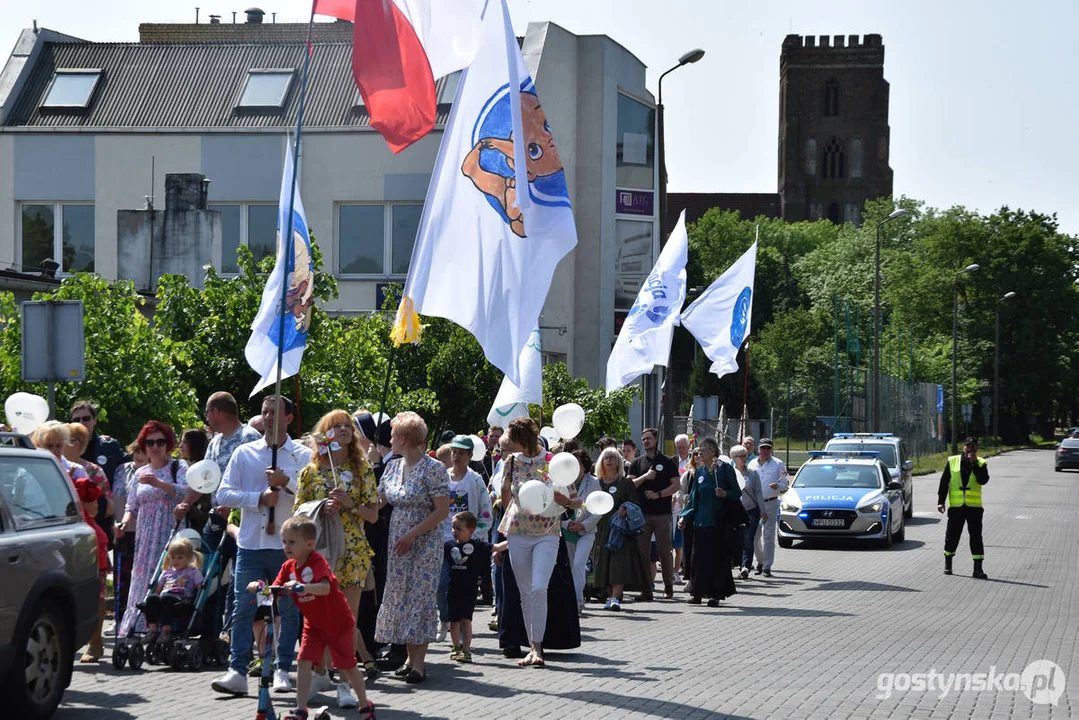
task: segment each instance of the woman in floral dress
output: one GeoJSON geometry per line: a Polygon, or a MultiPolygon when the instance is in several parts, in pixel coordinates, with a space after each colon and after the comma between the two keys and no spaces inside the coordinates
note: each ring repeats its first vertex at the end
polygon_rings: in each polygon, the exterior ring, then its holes
{"type": "Polygon", "coordinates": [[[121,539],[128,524],[137,522],[138,538],[134,553],[127,605],[118,634],[126,637],[133,628],[141,633],[145,631],[145,621],[136,606],[146,595],[165,548],[176,526],[173,511],[187,489],[186,479],[187,463],[181,460],[171,460],[170,455],[176,444],[176,435],[169,425],[152,419],[138,432],[137,445],[149,457],[149,463],[136,470],[136,486],[129,491],[126,510],[122,521],[116,528],[116,537],[121,539]]]}
{"type": "Polygon", "coordinates": [[[380,498],[393,506],[389,535],[390,552],[388,562],[386,587],[376,626],[376,640],[381,643],[404,644],[407,648],[407,662],[395,673],[411,684],[425,680],[425,658],[428,644],[434,639],[438,625],[437,590],[443,556],[443,541],[440,523],[447,516],[449,505],[449,476],[444,464],[424,454],[428,428],[420,416],[411,412],[397,414],[391,425],[391,445],[394,453],[401,456],[388,462],[379,487],[380,498]]]}
{"type": "MultiPolygon", "coordinates": [[[[355,618],[374,556],[365,534],[364,521],[373,522],[378,518],[378,495],[372,467],[365,456],[360,437],[348,412],[336,408],[323,416],[316,425],[314,432],[317,448],[310,462],[299,474],[295,506],[314,500],[328,499],[326,512],[340,516],[345,541],[343,553],[333,570],[355,618]]],[[[374,661],[357,629],[355,645],[369,675],[375,670],[374,661]]]]}

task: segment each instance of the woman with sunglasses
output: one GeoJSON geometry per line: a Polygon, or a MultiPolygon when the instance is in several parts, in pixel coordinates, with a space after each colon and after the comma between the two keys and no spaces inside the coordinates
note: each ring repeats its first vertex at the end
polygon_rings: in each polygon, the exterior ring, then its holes
{"type": "Polygon", "coordinates": [[[139,448],[148,458],[148,463],[135,471],[135,485],[129,489],[125,514],[115,531],[117,539],[121,539],[128,525],[138,524],[138,537],[135,545],[127,607],[122,620],[119,634],[126,637],[134,627],[139,632],[145,631],[145,622],[136,606],[143,598],[174,528],[174,508],[187,490],[186,478],[187,464],[184,460],[171,460],[170,455],[176,444],[176,434],[168,424],[154,420],[147,422],[139,432],[137,442],[139,448]]]}

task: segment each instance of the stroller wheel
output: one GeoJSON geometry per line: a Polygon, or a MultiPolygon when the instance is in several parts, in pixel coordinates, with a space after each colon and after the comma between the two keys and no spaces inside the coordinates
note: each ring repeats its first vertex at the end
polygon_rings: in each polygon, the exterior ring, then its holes
{"type": "Polygon", "coordinates": [[[123,669],[128,660],[129,652],[128,647],[125,642],[118,642],[114,648],[112,656],[112,663],[115,669],[119,670],[123,669]]]}
{"type": "Polygon", "coordinates": [[[150,640],[145,646],[145,652],[144,654],[146,663],[150,665],[156,665],[161,663],[159,655],[160,644],[155,640],[150,640]]]}
{"type": "Polygon", "coordinates": [[[182,642],[178,641],[172,643],[168,650],[168,664],[175,670],[181,670],[187,659],[187,652],[182,642]]]}
{"type": "Polygon", "coordinates": [[[193,671],[199,671],[202,669],[203,657],[201,649],[196,642],[187,649],[187,663],[189,668],[193,671]]]}
{"type": "Polygon", "coordinates": [[[128,660],[130,667],[134,670],[138,670],[142,667],[145,657],[143,648],[141,644],[136,643],[130,646],[128,660]]]}

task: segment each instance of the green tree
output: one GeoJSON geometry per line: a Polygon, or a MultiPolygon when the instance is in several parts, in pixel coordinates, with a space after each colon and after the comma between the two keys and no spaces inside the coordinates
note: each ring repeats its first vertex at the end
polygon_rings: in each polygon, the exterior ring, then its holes
{"type": "Polygon", "coordinates": [[[586,379],[572,376],[564,363],[553,363],[543,366],[543,385],[544,401],[542,407],[536,405],[530,406],[530,415],[541,425],[550,424],[555,408],[568,403],[576,403],[586,410],[585,423],[578,437],[584,447],[591,448],[600,437],[608,435],[618,438],[627,437],[629,432],[628,413],[630,406],[639,394],[639,385],[630,385],[609,394],[602,388],[590,388],[586,379]]]}

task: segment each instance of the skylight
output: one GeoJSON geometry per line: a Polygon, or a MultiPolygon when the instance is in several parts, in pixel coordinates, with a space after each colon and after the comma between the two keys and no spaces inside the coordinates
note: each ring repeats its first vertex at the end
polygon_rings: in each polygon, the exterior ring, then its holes
{"type": "Polygon", "coordinates": [[[97,83],[101,76],[101,69],[57,69],[54,75],[41,107],[54,108],[86,108],[89,104],[97,83]]]}
{"type": "Polygon", "coordinates": [[[294,74],[294,69],[250,69],[248,73],[245,85],[237,106],[245,108],[279,108],[283,105],[291,84],[294,74]]]}

